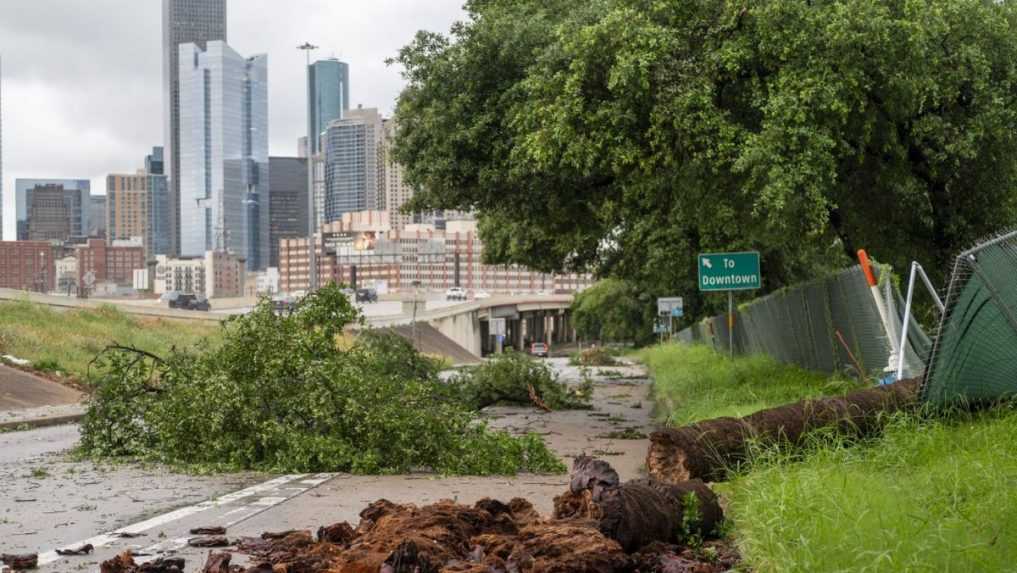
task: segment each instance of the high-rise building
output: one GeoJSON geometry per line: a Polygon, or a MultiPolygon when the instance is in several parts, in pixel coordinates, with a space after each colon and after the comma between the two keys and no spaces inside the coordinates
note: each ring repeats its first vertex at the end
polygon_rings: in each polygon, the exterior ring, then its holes
{"type": "Polygon", "coordinates": [[[112,174],[107,177],[106,212],[104,216],[108,223],[108,242],[140,238],[149,257],[170,252],[170,207],[167,178],[163,173],[163,153],[161,147],[155,147],[152,154],[145,158],[145,168],[134,174],[112,174]]]}
{"type": "Polygon", "coordinates": [[[279,240],[286,238],[305,237],[309,235],[308,226],[307,173],[307,158],[270,157],[269,164],[270,179],[269,192],[269,244],[270,248],[269,267],[278,267],[279,255],[279,240]]]}
{"type": "Polygon", "coordinates": [[[334,58],[317,61],[309,67],[309,123],[309,133],[315,134],[310,143],[309,155],[313,155],[321,150],[321,136],[332,121],[344,118],[344,112],[349,110],[349,65],[334,58]]]}
{"type": "Polygon", "coordinates": [[[165,173],[169,177],[170,223],[170,250],[175,253],[180,249],[180,157],[177,151],[180,144],[180,98],[179,47],[184,44],[194,44],[204,51],[208,41],[227,41],[227,9],[226,0],[163,0],[163,64],[165,140],[165,150],[168,163],[165,173]]]}
{"type": "Polygon", "coordinates": [[[32,237],[46,237],[39,240],[57,240],[64,241],[72,237],[83,237],[87,235],[89,227],[90,195],[90,180],[44,179],[16,179],[15,186],[17,240],[28,240],[32,237]]]}
{"type": "Polygon", "coordinates": [[[149,197],[148,240],[147,247],[149,256],[164,254],[169,254],[172,250],[174,203],[171,198],[169,180],[168,176],[165,171],[164,152],[163,147],[154,147],[151,155],[146,156],[145,163],[145,171],[148,176],[149,197]]]}
{"type": "Polygon", "coordinates": [[[392,156],[392,147],[396,133],[396,124],[394,120],[384,120],[384,126],[385,134],[383,147],[384,173],[385,190],[384,195],[386,204],[385,209],[390,213],[392,228],[398,231],[403,230],[406,226],[415,222],[413,215],[402,213],[401,209],[414,195],[412,187],[407,184],[404,179],[404,169],[402,165],[396,162],[392,156]]]}
{"type": "Polygon", "coordinates": [[[89,223],[87,232],[84,234],[88,237],[99,238],[105,238],[107,233],[107,224],[106,205],[107,197],[102,195],[91,195],[89,206],[89,223]]]}
{"type": "Polygon", "coordinates": [[[325,131],[324,168],[324,223],[339,221],[344,213],[369,210],[383,210],[385,205],[384,190],[384,164],[382,160],[384,128],[381,116],[376,109],[358,109],[347,112],[344,118],[332,122],[325,131]]]}
{"type": "Polygon", "coordinates": [[[209,41],[205,50],[194,44],[180,45],[180,140],[178,156],[180,169],[180,255],[184,257],[202,256],[208,251],[228,250],[245,260],[250,271],[266,268],[269,259],[268,238],[268,112],[267,55],[243,58],[223,41],[209,41]]]}

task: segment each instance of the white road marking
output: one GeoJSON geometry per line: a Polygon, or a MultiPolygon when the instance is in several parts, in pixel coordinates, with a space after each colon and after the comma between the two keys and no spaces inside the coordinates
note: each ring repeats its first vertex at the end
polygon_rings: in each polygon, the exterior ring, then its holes
{"type": "MultiPolygon", "coordinates": [[[[173,511],[162,515],[75,543],[65,546],[69,548],[89,544],[96,548],[104,547],[122,539],[118,534],[138,534],[208,510],[232,504],[260,494],[283,489],[294,492],[286,497],[274,496],[265,496],[223,514],[224,517],[242,512],[250,512],[227,524],[233,525],[286,501],[330,479],[334,474],[295,474],[284,476],[207,501],[173,511]],[[306,487],[280,487],[297,481],[306,487]]],[[[154,553],[157,549],[168,550],[178,549],[186,545],[188,538],[178,538],[158,543],[142,550],[143,553],[154,553]]],[[[38,563],[41,567],[63,559],[53,550],[39,555],[38,563]]]]}

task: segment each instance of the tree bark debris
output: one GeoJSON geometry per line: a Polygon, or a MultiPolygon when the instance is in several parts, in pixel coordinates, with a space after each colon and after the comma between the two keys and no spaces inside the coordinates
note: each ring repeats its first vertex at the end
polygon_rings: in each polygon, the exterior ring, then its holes
{"type": "Polygon", "coordinates": [[[718,418],[675,429],[668,429],[652,434],[646,464],[650,477],[667,483],[678,483],[698,478],[708,482],[725,481],[729,470],[746,461],[752,444],[799,443],[812,431],[827,428],[851,435],[869,435],[881,429],[888,415],[917,405],[919,380],[915,379],[850,393],[845,396],[806,400],[793,404],[761,411],[744,418],[718,418]]]}

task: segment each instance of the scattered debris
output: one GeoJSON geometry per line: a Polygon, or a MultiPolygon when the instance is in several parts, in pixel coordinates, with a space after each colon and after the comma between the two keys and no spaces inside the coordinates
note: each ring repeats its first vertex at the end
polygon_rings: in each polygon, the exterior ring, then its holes
{"type": "Polygon", "coordinates": [[[91,544],[85,544],[75,548],[61,549],[57,549],[56,553],[61,556],[73,556],[88,555],[94,551],[94,546],[91,544]]]}
{"type": "Polygon", "coordinates": [[[631,427],[623,430],[618,430],[599,435],[598,438],[618,440],[639,440],[646,439],[648,436],[635,427],[631,427]]]}
{"type": "Polygon", "coordinates": [[[209,548],[213,548],[226,547],[230,545],[229,539],[224,536],[202,536],[188,539],[187,544],[192,547],[209,548]]]}
{"type": "Polygon", "coordinates": [[[100,573],[183,573],[185,568],[185,560],[182,558],[161,558],[138,565],[135,561],[130,551],[127,551],[109,560],[102,562],[100,566],[100,573]]]}
{"type": "Polygon", "coordinates": [[[143,533],[137,533],[121,531],[119,532],[114,532],[109,535],[112,537],[127,539],[131,539],[147,535],[143,533]]]}
{"type": "Polygon", "coordinates": [[[4,554],[0,555],[0,562],[16,571],[20,570],[35,569],[38,567],[38,553],[32,553],[30,554],[4,554]]]}
{"type": "Polygon", "coordinates": [[[880,429],[888,414],[916,406],[918,398],[918,380],[908,380],[885,386],[852,392],[846,396],[806,400],[793,404],[761,411],[744,418],[718,418],[675,429],[668,429],[652,434],[646,464],[650,477],[673,483],[695,478],[711,481],[725,481],[729,469],[746,460],[751,443],[770,444],[779,442],[800,443],[809,432],[822,428],[832,428],[848,434],[868,435],[880,429]]]}
{"type": "Polygon", "coordinates": [[[226,528],[221,526],[209,526],[207,527],[200,527],[194,528],[190,530],[190,534],[195,535],[226,535],[226,528]]]}
{"type": "MultiPolygon", "coordinates": [[[[715,495],[699,480],[675,486],[646,479],[622,484],[616,471],[605,461],[584,457],[577,458],[569,490],[556,499],[555,516],[543,519],[528,501],[516,498],[507,503],[485,498],[470,507],[447,500],[421,507],[378,500],[363,510],[356,528],[345,522],[320,527],[316,539],[306,530],[266,533],[259,537],[239,540],[236,551],[249,556],[247,567],[234,564],[231,552],[210,552],[201,573],[326,573],[330,572],[435,573],[501,573],[516,572],[635,573],[641,571],[716,573],[732,569],[738,562],[737,552],[723,542],[709,541],[723,517],[715,495]],[[696,543],[683,545],[694,538],[696,543]]],[[[135,565],[128,553],[102,564],[102,573],[177,573],[184,565],[163,560],[159,570],[135,565]]]]}

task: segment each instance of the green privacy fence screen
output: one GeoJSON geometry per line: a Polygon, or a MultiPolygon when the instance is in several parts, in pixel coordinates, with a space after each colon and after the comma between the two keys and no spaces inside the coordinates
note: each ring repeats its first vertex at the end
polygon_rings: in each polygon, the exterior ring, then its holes
{"type": "MultiPolygon", "coordinates": [[[[807,369],[833,373],[853,368],[852,354],[866,374],[881,373],[889,363],[892,346],[861,268],[856,266],[838,274],[766,296],[739,308],[736,313],[733,341],[735,354],[765,353],[781,361],[795,364],[807,369]],[[839,341],[838,331],[845,342],[839,341]]],[[[677,334],[678,340],[708,344],[723,352],[729,352],[727,317],[723,315],[705,320],[677,334]]],[[[925,370],[924,356],[928,356],[931,343],[917,323],[912,322],[909,331],[905,376],[918,376],[925,370]]],[[[895,329],[898,337],[903,306],[898,290],[890,285],[890,281],[881,281],[884,299],[891,315],[896,317],[895,329]]]]}
{"type": "Polygon", "coordinates": [[[984,243],[960,255],[956,260],[947,294],[946,308],[932,353],[922,389],[922,396],[927,401],[939,406],[963,403],[989,402],[1017,396],[1017,232],[1013,232],[984,243]]]}

